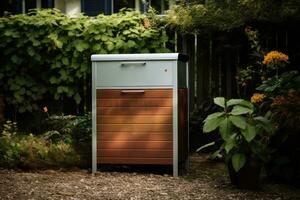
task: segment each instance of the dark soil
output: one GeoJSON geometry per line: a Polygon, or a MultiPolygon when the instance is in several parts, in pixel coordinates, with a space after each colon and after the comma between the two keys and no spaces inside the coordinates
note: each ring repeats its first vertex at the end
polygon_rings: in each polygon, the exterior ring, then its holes
{"type": "Polygon", "coordinates": [[[87,171],[58,171],[48,170],[33,172],[29,172],[4,170],[0,170],[0,199],[18,199],[22,200],[31,199],[70,199],[74,200],[91,199],[128,199],[132,200],[139,199],[159,199],[176,199],[180,200],[191,199],[218,199],[222,200],[229,199],[248,199],[293,200],[300,199],[300,189],[293,186],[277,184],[263,181],[260,189],[256,191],[240,190],[231,185],[227,173],[225,165],[221,162],[209,161],[206,156],[192,156],[189,169],[186,174],[177,178],[173,178],[170,174],[165,174],[170,171],[162,167],[158,170],[149,168],[148,170],[134,167],[101,167],[94,177],[87,171]]]}

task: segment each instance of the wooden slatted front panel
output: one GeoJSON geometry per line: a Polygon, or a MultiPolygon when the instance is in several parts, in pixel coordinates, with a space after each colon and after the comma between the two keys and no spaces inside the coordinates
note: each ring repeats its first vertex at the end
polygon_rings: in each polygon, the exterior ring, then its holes
{"type": "Polygon", "coordinates": [[[97,163],[114,164],[172,164],[172,142],[173,138],[172,133],[172,89],[154,89],[152,90],[146,90],[142,93],[127,93],[121,90],[97,90],[97,163]]]}

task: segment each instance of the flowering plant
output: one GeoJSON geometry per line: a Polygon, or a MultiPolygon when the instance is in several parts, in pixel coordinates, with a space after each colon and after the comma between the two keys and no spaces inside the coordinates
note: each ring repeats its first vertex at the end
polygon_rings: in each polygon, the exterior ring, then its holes
{"type": "Polygon", "coordinates": [[[271,51],[264,56],[263,64],[268,66],[269,67],[273,67],[275,63],[275,65],[286,63],[287,63],[289,59],[288,55],[285,54],[281,52],[277,51],[271,51]]]}
{"type": "Polygon", "coordinates": [[[268,142],[269,135],[273,130],[270,121],[264,116],[259,116],[254,113],[254,106],[251,102],[241,99],[231,99],[227,101],[222,97],[214,98],[214,103],[224,109],[223,111],[214,113],[208,116],[204,121],[203,132],[206,133],[211,132],[218,129],[222,139],[224,141],[219,151],[224,150],[232,164],[233,168],[237,172],[245,165],[247,160],[255,159],[256,160],[266,161],[268,156],[267,142],[268,142]]]}

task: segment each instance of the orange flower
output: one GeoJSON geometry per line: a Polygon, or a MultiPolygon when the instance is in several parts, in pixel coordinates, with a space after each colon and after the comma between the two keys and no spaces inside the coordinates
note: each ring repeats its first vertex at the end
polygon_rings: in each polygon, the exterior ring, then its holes
{"type": "Polygon", "coordinates": [[[263,100],[266,96],[266,95],[258,93],[254,93],[251,98],[251,102],[254,103],[258,103],[263,101],[263,100]]]}
{"type": "Polygon", "coordinates": [[[48,113],[48,109],[46,105],[44,108],[43,106],[43,111],[44,113],[48,113]]]}
{"type": "Polygon", "coordinates": [[[271,51],[264,56],[263,64],[267,65],[274,62],[287,62],[289,59],[288,55],[285,54],[278,51],[271,51]]]}

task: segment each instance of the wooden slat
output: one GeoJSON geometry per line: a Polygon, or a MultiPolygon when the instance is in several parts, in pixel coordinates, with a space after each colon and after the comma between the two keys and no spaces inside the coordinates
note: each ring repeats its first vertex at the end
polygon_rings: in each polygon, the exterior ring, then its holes
{"type": "Polygon", "coordinates": [[[144,93],[122,93],[122,90],[97,90],[97,99],[106,99],[127,98],[168,98],[172,98],[172,89],[163,89],[159,90],[155,89],[156,90],[144,90],[144,93]]]}
{"type": "Polygon", "coordinates": [[[172,158],[172,150],[156,150],[138,149],[140,150],[132,149],[98,149],[97,151],[97,155],[100,157],[118,157],[137,158],[172,158]]]}
{"type": "Polygon", "coordinates": [[[131,132],[102,132],[97,134],[97,140],[110,141],[172,141],[173,137],[173,136],[170,132],[166,132],[152,133],[154,132],[149,133],[131,132]]]}
{"type": "Polygon", "coordinates": [[[97,115],[172,115],[172,107],[97,107],[97,115]]]}
{"type": "Polygon", "coordinates": [[[154,164],[171,165],[172,163],[172,158],[136,158],[118,157],[97,157],[97,163],[102,164],[154,164]]]}
{"type": "Polygon", "coordinates": [[[144,107],[172,107],[172,98],[148,98],[136,99],[129,98],[125,99],[98,99],[97,102],[97,106],[100,107],[144,107]]]}
{"type": "Polygon", "coordinates": [[[97,116],[97,123],[100,124],[171,124],[172,122],[172,116],[170,115],[160,115],[146,116],[138,115],[134,116],[122,115],[107,115],[105,116],[97,116]]]}
{"type": "Polygon", "coordinates": [[[140,131],[149,132],[171,132],[172,130],[172,124],[98,124],[97,126],[97,130],[100,131],[109,131],[113,132],[117,131],[122,132],[129,132],[131,131],[136,132],[140,131]]]}
{"type": "Polygon", "coordinates": [[[97,148],[106,149],[143,149],[170,150],[172,149],[172,142],[170,141],[97,141],[97,148]]]}

